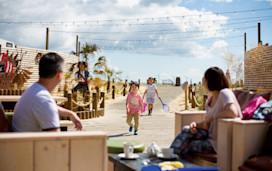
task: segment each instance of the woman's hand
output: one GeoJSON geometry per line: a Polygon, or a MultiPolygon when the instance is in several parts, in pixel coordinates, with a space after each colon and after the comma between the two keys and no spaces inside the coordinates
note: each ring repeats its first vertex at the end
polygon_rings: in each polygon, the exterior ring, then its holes
{"type": "Polygon", "coordinates": [[[204,120],[203,123],[203,129],[208,130],[213,119],[213,116],[210,116],[204,120]]]}
{"type": "Polygon", "coordinates": [[[197,132],[197,127],[195,126],[197,126],[196,122],[192,122],[189,126],[190,126],[190,131],[193,135],[194,134],[197,132]]]}

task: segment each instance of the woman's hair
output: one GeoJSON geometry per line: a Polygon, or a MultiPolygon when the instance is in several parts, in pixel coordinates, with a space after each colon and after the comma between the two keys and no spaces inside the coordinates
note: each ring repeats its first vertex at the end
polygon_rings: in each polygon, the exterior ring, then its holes
{"type": "Polygon", "coordinates": [[[207,69],[204,75],[205,80],[206,78],[208,89],[211,91],[217,90],[219,91],[225,88],[229,88],[229,83],[223,71],[218,67],[212,67],[208,69],[207,69]]]}
{"type": "Polygon", "coordinates": [[[139,88],[139,84],[135,82],[131,82],[130,84],[131,88],[133,84],[139,88]]]}

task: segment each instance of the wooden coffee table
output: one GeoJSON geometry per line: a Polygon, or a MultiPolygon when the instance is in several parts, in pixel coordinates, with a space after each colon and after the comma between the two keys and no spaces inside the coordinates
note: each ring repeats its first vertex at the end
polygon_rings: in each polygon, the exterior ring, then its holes
{"type": "MultiPolygon", "coordinates": [[[[150,161],[149,165],[150,164],[157,164],[162,162],[165,161],[157,157],[151,158],[149,158],[147,153],[137,153],[139,156],[140,157],[134,160],[120,159],[122,158],[118,157],[118,154],[114,154],[109,156],[109,161],[111,161],[114,165],[114,171],[141,171],[141,168],[144,166],[142,162],[145,159],[149,159],[150,161]]],[[[199,166],[194,164],[180,159],[175,159],[178,161],[182,162],[185,168],[186,167],[192,167],[190,168],[197,167],[201,167],[199,166]]]]}

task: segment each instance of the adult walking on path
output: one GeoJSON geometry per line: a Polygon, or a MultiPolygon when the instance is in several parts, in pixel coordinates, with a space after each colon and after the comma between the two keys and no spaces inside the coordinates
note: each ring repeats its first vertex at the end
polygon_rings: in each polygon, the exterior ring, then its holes
{"type": "MultiPolygon", "coordinates": [[[[125,106],[126,100],[125,98],[116,103],[105,107],[105,116],[103,117],[86,120],[82,120],[83,124],[83,131],[104,131],[108,135],[109,139],[131,139],[140,141],[144,143],[147,148],[152,142],[156,142],[160,147],[169,147],[171,143],[174,138],[174,111],[170,111],[170,113],[164,113],[160,101],[155,102],[153,111],[154,115],[151,117],[141,114],[140,119],[141,124],[140,126],[141,132],[138,136],[134,136],[133,133],[128,132],[126,121],[126,110],[125,106]]],[[[160,90],[160,95],[164,97],[164,102],[171,105],[171,103],[184,94],[181,87],[163,87],[157,86],[159,92],[160,90]]]]}

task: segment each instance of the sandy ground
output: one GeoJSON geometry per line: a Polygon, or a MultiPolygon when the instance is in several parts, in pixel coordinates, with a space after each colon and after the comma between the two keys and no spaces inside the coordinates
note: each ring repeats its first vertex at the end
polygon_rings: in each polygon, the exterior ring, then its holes
{"type": "MultiPolygon", "coordinates": [[[[140,141],[144,143],[147,148],[152,142],[156,142],[161,148],[165,147],[169,147],[171,143],[174,138],[174,113],[178,111],[182,111],[185,109],[184,100],[185,99],[183,90],[179,87],[172,87],[158,87],[158,91],[160,96],[164,102],[169,105],[171,109],[169,113],[164,113],[162,109],[162,105],[158,99],[156,99],[156,103],[154,105],[152,116],[147,116],[147,111],[140,115],[140,125],[138,130],[139,134],[134,136],[133,133],[128,131],[129,127],[126,123],[125,102],[126,97],[122,96],[118,96],[114,99],[107,99],[106,101],[105,116],[103,117],[85,120],[83,120],[83,131],[103,131],[107,134],[109,139],[132,139],[140,141]]],[[[73,128],[68,128],[69,131],[73,131],[73,128]]],[[[144,93],[141,90],[140,93],[144,93]]]]}

